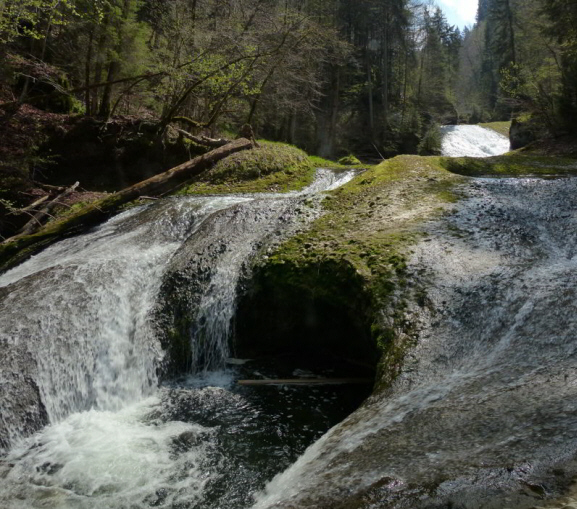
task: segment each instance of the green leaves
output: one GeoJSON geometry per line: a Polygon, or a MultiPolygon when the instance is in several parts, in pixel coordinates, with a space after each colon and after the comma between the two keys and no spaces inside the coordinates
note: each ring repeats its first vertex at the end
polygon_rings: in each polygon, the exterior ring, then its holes
{"type": "Polygon", "coordinates": [[[45,25],[59,26],[66,25],[73,17],[78,16],[73,0],[7,0],[0,5],[0,44],[10,42],[21,36],[30,37],[34,39],[42,39],[45,35],[45,25]]]}

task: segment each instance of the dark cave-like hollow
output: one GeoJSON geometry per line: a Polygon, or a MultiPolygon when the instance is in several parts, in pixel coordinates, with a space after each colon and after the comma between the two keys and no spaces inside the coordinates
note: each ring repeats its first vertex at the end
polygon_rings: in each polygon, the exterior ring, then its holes
{"type": "MultiPolygon", "coordinates": [[[[362,295],[358,300],[334,299],[328,298],[326,294],[315,295],[293,285],[283,285],[260,276],[249,292],[239,299],[235,321],[235,332],[234,353],[236,357],[254,359],[271,359],[282,367],[279,371],[290,374],[292,368],[304,368],[313,372],[321,372],[332,378],[374,380],[377,363],[379,359],[379,351],[373,339],[365,316],[359,310],[363,303],[362,295]]],[[[373,385],[369,382],[366,386],[368,396],[373,385]]]]}

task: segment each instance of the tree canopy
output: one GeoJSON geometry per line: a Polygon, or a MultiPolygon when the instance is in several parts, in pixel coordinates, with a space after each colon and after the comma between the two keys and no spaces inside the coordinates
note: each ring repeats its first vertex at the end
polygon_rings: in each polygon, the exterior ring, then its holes
{"type": "Polygon", "coordinates": [[[161,132],[174,122],[184,124],[189,131],[232,131],[249,122],[261,136],[291,142],[326,157],[354,152],[368,156],[435,151],[430,141],[439,123],[449,122],[509,119],[512,115],[535,114],[551,132],[573,129],[572,120],[577,112],[577,7],[563,0],[480,0],[476,24],[463,30],[449,24],[440,8],[414,0],[3,0],[0,4],[0,77],[5,90],[12,92],[16,103],[30,102],[44,108],[106,118],[119,114],[153,119],[161,132]]]}

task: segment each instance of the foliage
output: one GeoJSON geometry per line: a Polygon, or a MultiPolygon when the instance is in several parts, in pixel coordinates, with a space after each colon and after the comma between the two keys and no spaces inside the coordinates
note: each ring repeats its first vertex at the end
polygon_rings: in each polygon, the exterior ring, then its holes
{"type": "Polygon", "coordinates": [[[461,68],[458,87],[460,108],[465,111],[471,121],[507,120],[525,113],[531,113],[535,120],[552,134],[575,129],[574,117],[577,112],[577,37],[577,9],[573,3],[555,0],[484,0],[479,5],[476,25],[472,30],[466,31],[461,54],[461,68]]]}
{"type": "Polygon", "coordinates": [[[577,127],[575,120],[577,113],[577,3],[555,0],[542,0],[542,11],[550,21],[550,25],[542,29],[559,47],[559,55],[558,60],[561,88],[559,96],[555,98],[561,126],[570,132],[577,133],[577,127]]]}
{"type": "Polygon", "coordinates": [[[439,127],[437,124],[433,124],[427,131],[424,136],[419,145],[418,150],[420,155],[441,155],[442,139],[442,135],[439,127]]]}
{"type": "Polygon", "coordinates": [[[6,0],[0,3],[0,43],[10,42],[19,37],[26,37],[38,40],[45,38],[49,30],[56,26],[63,26],[70,22],[71,16],[77,16],[74,0],[6,0]]]}
{"type": "Polygon", "coordinates": [[[429,3],[412,0],[314,0],[54,0],[6,0],[0,3],[0,52],[5,61],[0,78],[11,86],[17,103],[28,102],[53,111],[78,111],[90,116],[134,115],[155,120],[159,135],[166,135],[169,124],[176,122],[196,134],[203,130],[213,135],[222,130],[236,132],[248,122],[260,136],[297,145],[328,159],[354,152],[362,158],[432,150],[431,124],[503,120],[529,110],[552,132],[571,129],[577,108],[577,13],[562,0],[481,0],[475,26],[462,31],[448,23],[442,11],[429,3]]]}

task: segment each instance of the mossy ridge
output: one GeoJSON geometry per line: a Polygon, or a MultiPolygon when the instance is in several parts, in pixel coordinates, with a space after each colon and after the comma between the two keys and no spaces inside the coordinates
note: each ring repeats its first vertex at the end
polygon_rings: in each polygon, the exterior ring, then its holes
{"type": "Polygon", "coordinates": [[[350,155],[340,158],[338,162],[343,165],[350,166],[358,166],[362,164],[360,160],[355,156],[352,154],[348,154],[350,155]]]}
{"type": "Polygon", "coordinates": [[[263,140],[259,140],[259,146],[249,151],[234,154],[216,164],[214,168],[194,179],[191,184],[181,190],[176,194],[218,194],[272,192],[286,192],[301,189],[312,183],[316,167],[305,152],[291,145],[263,140]]]}
{"type": "Polygon", "coordinates": [[[497,122],[481,123],[477,124],[481,127],[492,130],[508,138],[511,126],[511,121],[499,121],[497,122]]]}
{"type": "Polygon", "coordinates": [[[406,257],[411,245],[424,235],[423,223],[439,214],[459,198],[454,186],[464,179],[447,171],[441,166],[439,157],[399,156],[370,169],[346,185],[329,193],[324,205],[326,213],[314,223],[309,230],[290,239],[266,259],[258,270],[259,276],[282,291],[288,288],[292,294],[322,299],[338,307],[350,309],[363,322],[381,351],[377,390],[385,389],[399,373],[404,355],[414,343],[414,325],[406,319],[405,310],[408,299],[418,302],[422,300],[414,286],[408,284],[407,263],[406,257]]]}
{"type": "Polygon", "coordinates": [[[441,165],[450,172],[466,176],[477,177],[521,177],[544,176],[568,176],[577,175],[577,159],[522,154],[518,153],[510,153],[505,155],[485,158],[473,158],[469,157],[453,158],[441,158],[441,165]]]}

